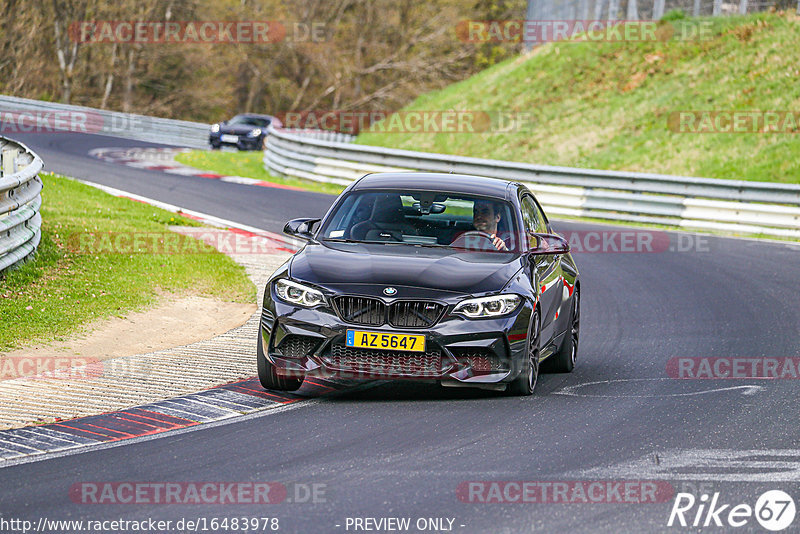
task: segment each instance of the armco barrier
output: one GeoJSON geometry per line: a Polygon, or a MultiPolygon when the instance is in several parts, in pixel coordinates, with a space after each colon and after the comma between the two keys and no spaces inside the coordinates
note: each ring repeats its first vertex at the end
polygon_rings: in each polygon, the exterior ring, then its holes
{"type": "Polygon", "coordinates": [[[42,220],[40,215],[42,182],[38,175],[43,167],[43,162],[37,155],[21,144],[0,136],[0,273],[25,260],[34,253],[41,239],[41,226],[42,220]]]}
{"type": "Polygon", "coordinates": [[[393,149],[352,143],[350,137],[332,138],[332,133],[285,131],[270,128],[264,155],[264,168],[274,174],[345,185],[367,173],[416,170],[486,176],[525,183],[534,192],[549,214],[571,217],[587,217],[618,221],[650,223],[697,229],[800,238],[800,185],[674,176],[667,175],[560,167],[393,149]]]}
{"type": "Polygon", "coordinates": [[[62,131],[72,131],[80,133],[89,133],[201,149],[209,148],[208,136],[210,125],[201,123],[118,112],[93,108],[0,95],[0,122],[3,126],[3,134],[12,135],[16,133],[62,131]]]}

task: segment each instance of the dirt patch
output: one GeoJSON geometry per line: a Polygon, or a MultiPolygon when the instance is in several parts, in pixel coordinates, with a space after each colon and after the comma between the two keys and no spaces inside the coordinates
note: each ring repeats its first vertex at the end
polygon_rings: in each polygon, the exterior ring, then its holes
{"type": "Polygon", "coordinates": [[[36,375],[37,369],[59,369],[77,360],[97,361],[157,351],[209,339],[244,324],[257,310],[255,303],[226,302],[207,297],[166,295],[162,297],[158,305],[145,311],[131,313],[125,318],[113,318],[96,321],[85,326],[85,333],[72,336],[66,340],[22,348],[0,355],[0,380],[36,375]],[[65,364],[46,362],[51,359],[65,364]]]}

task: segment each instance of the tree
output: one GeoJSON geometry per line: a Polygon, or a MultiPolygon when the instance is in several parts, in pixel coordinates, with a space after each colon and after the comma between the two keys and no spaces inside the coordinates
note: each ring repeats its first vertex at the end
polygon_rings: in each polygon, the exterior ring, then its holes
{"type": "Polygon", "coordinates": [[[69,35],[68,23],[75,21],[84,21],[87,8],[87,0],[52,0],[52,8],[55,51],[61,76],[61,102],[69,103],[72,95],[73,75],[81,44],[79,39],[69,35]]]}

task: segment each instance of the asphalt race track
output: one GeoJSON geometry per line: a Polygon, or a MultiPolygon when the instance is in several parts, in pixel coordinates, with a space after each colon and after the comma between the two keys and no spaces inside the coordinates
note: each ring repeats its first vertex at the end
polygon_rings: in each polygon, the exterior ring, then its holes
{"type": "MultiPolygon", "coordinates": [[[[696,532],[700,529],[667,524],[677,492],[719,494],[719,504],[754,504],[766,490],[782,490],[797,497],[800,486],[800,429],[797,379],[673,379],[667,362],[680,357],[769,358],[800,357],[800,292],[800,246],[670,233],[671,251],[574,253],[582,275],[582,326],[578,366],[568,375],[541,375],[534,397],[516,398],[481,391],[440,389],[427,383],[382,383],[319,401],[175,434],[0,469],[0,507],[3,517],[29,519],[156,519],[256,517],[279,518],[280,531],[302,533],[357,532],[355,518],[410,518],[410,532],[417,532],[417,519],[445,518],[444,527],[456,532],[696,532]],[[279,504],[84,504],[71,501],[69,489],[80,482],[280,482],[289,488],[288,498],[279,504]],[[583,502],[570,491],[568,502],[472,502],[463,488],[473,481],[560,483],[572,481],[657,481],[672,491],[658,502],[583,502]],[[304,498],[312,484],[318,485],[316,499],[304,498]]],[[[87,158],[86,151],[99,147],[149,146],[140,142],[77,134],[18,135],[43,158],[48,169],[275,232],[291,217],[323,215],[333,196],[243,185],[135,169],[87,158]]],[[[621,232],[623,227],[555,222],[559,232],[621,232]]],[[[740,528],[710,526],[703,531],[764,531],[753,516],[740,528]]],[[[697,505],[685,517],[694,522],[697,505]]],[[[800,518],[786,531],[799,530],[800,518]]],[[[472,501],[488,495],[478,490],[472,501]]]]}

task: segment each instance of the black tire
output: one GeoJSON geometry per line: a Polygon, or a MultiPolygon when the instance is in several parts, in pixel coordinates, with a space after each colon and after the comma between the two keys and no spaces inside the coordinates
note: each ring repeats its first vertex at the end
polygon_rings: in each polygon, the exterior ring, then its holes
{"type": "Polygon", "coordinates": [[[262,386],[266,389],[285,391],[295,391],[301,387],[304,381],[304,377],[294,378],[278,375],[274,367],[266,358],[263,351],[262,342],[262,331],[259,327],[259,336],[257,346],[257,367],[259,380],[262,386]]]}
{"type": "Polygon", "coordinates": [[[577,359],[577,354],[579,342],[580,318],[580,295],[577,286],[573,297],[570,312],[570,322],[559,352],[548,358],[544,361],[542,366],[547,372],[560,373],[569,373],[574,369],[577,359]]]}
{"type": "Polygon", "coordinates": [[[528,335],[527,357],[524,362],[519,376],[508,385],[507,394],[518,396],[529,396],[533,394],[538,379],[539,371],[540,337],[540,317],[539,310],[536,309],[532,317],[528,335]]]}
{"type": "Polygon", "coordinates": [[[221,148],[221,144],[211,143],[210,143],[212,151],[213,150],[218,150],[221,148]]]}

